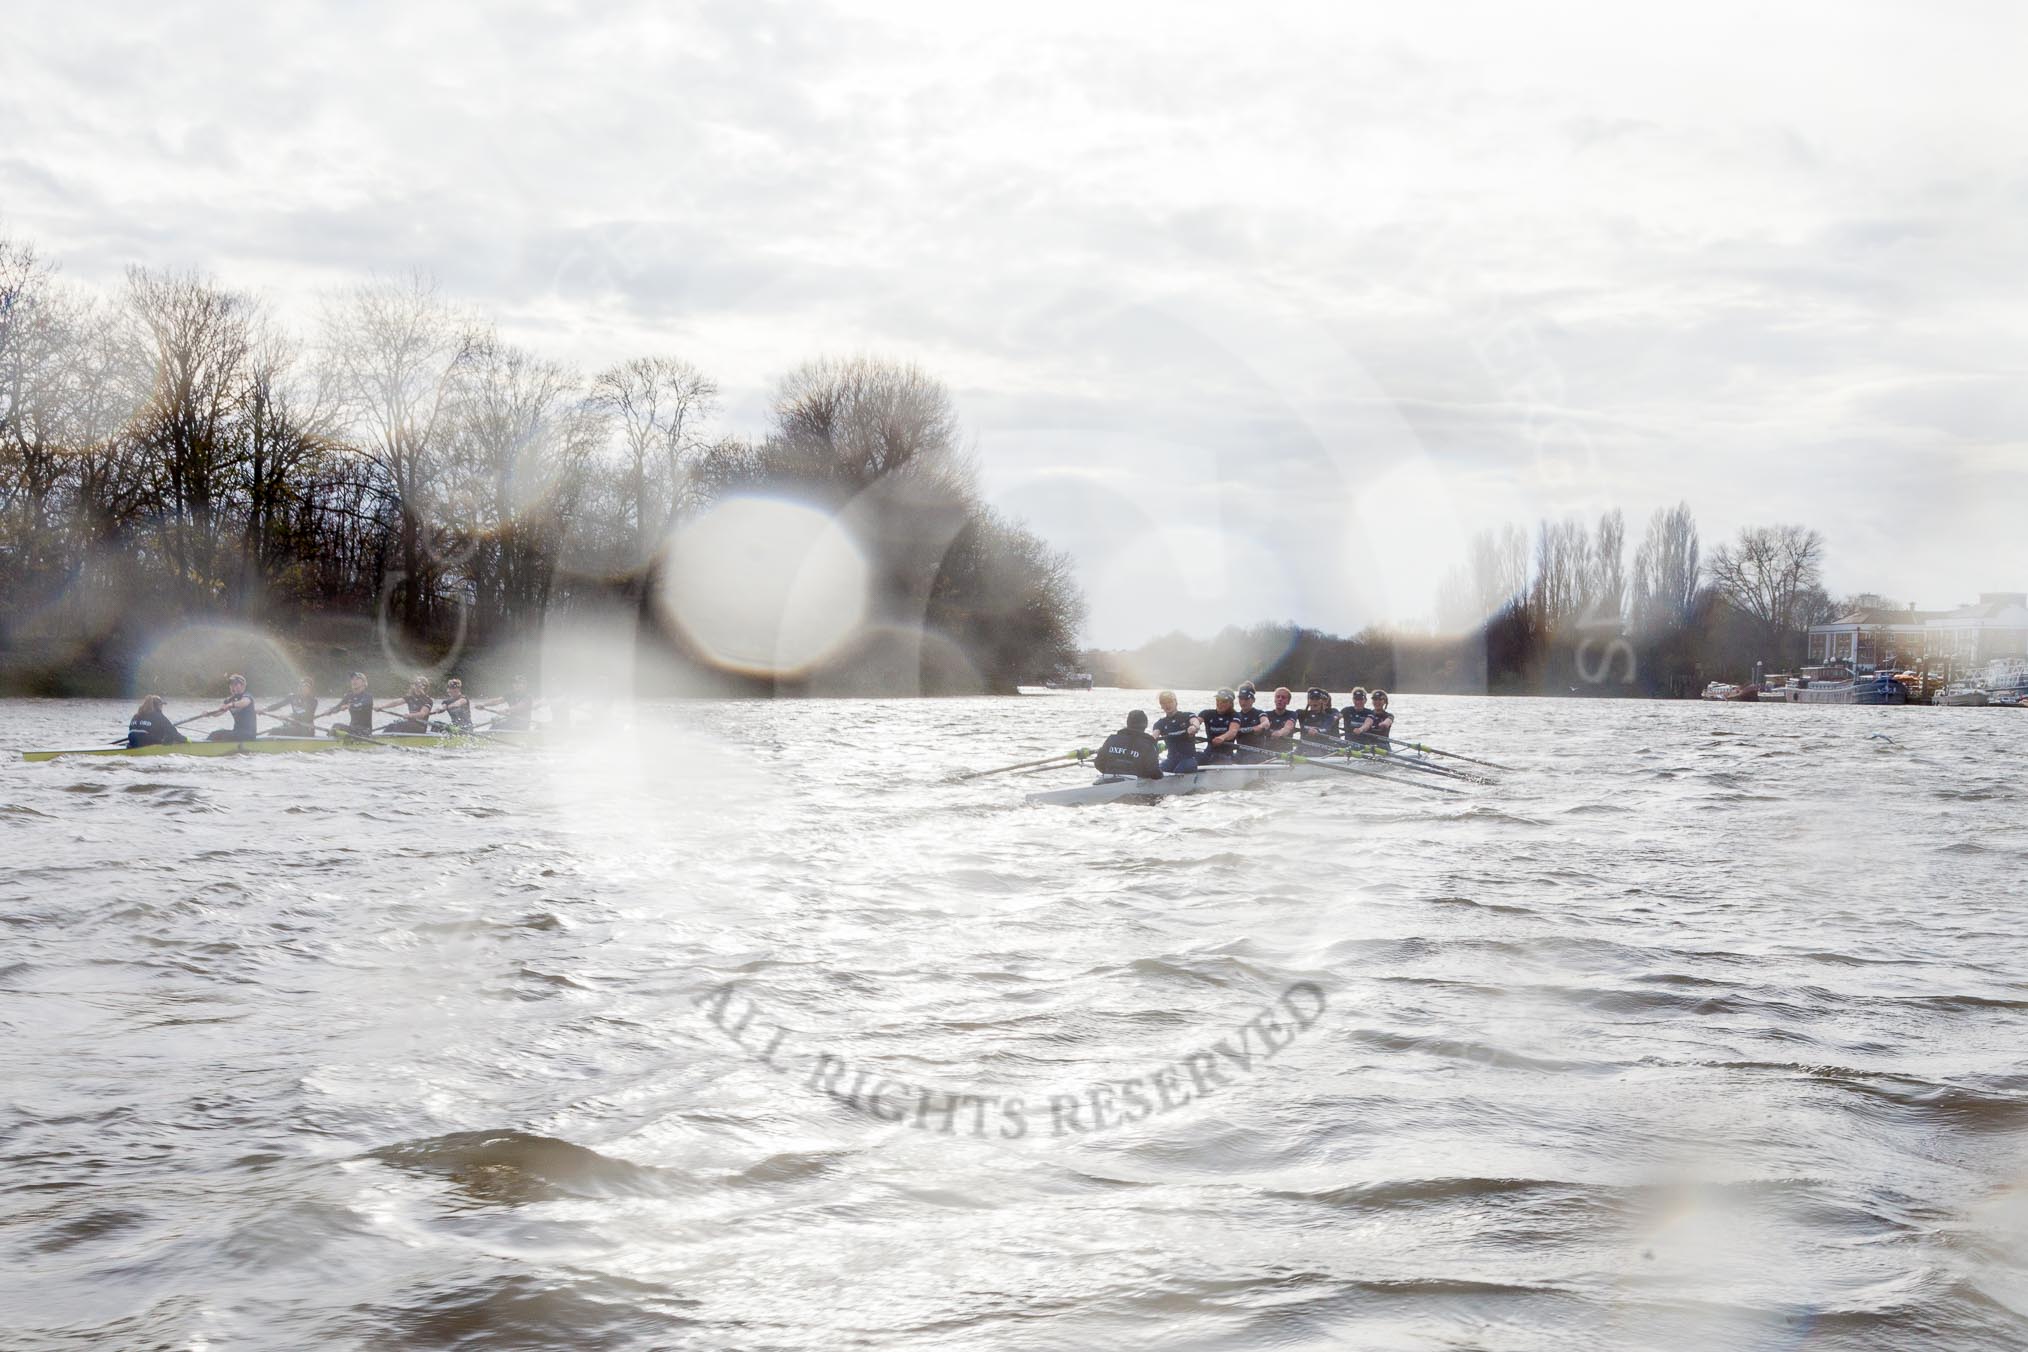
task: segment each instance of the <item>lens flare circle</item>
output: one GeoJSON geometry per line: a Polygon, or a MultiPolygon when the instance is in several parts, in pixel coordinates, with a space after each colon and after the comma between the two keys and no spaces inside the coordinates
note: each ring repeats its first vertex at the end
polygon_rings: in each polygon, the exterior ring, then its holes
{"type": "Polygon", "coordinates": [[[802,504],[762,496],[738,496],[723,500],[673,534],[663,552],[658,604],[666,617],[714,664],[742,673],[788,677],[805,673],[842,647],[859,631],[866,613],[870,577],[867,562],[849,534],[831,516],[802,504]]]}

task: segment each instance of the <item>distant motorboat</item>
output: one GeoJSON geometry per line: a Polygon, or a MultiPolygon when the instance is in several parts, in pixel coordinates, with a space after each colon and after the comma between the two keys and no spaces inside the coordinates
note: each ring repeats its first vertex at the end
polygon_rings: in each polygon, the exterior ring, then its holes
{"type": "Polygon", "coordinates": [[[1706,700],[1728,702],[1756,702],[1763,697],[1762,687],[1752,683],[1741,685],[1714,681],[1709,683],[1699,698],[1706,700]]]}
{"type": "Polygon", "coordinates": [[[1985,707],[1991,702],[1988,691],[1982,686],[1969,683],[1961,683],[1947,686],[1932,695],[1932,705],[1944,707],[1985,707]]]}

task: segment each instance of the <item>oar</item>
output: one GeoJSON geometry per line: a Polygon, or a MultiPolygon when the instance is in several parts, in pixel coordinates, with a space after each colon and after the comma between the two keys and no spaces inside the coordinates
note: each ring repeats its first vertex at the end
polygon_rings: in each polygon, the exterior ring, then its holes
{"type": "Polygon", "coordinates": [[[1412,759],[1366,749],[1348,747],[1330,754],[1369,761],[1387,768],[1391,772],[1411,772],[1429,774],[1476,784],[1489,785],[1496,782],[1487,777],[1463,770],[1437,764],[1417,758],[1412,759]]]}
{"type": "Polygon", "coordinates": [[[1372,760],[1399,770],[1407,770],[1444,776],[1482,784],[1494,782],[1486,778],[1448,767],[1394,755],[1380,747],[1364,746],[1320,737],[1319,742],[1335,754],[1372,760]]]}
{"type": "Polygon", "coordinates": [[[449,735],[468,737],[511,747],[519,751],[529,750],[526,746],[469,725],[461,727],[453,722],[449,727],[449,735]]]}
{"type": "Polygon", "coordinates": [[[1072,751],[1038,760],[985,770],[977,771],[951,777],[946,781],[954,783],[999,774],[1042,767],[1053,767],[1059,763],[1066,765],[1081,763],[1096,753],[1088,749],[1080,748],[1072,751]]]}
{"type": "Polygon", "coordinates": [[[334,739],[354,741],[364,745],[394,749],[421,754],[427,754],[423,749],[381,740],[372,736],[354,732],[343,726],[333,726],[330,731],[334,739]]]}
{"type": "Polygon", "coordinates": [[[1380,778],[1389,778],[1404,786],[1453,796],[1463,792],[1453,788],[1400,779],[1384,772],[1321,760],[1292,753],[1282,753],[1280,759],[1291,765],[1309,765],[1335,772],[1380,778]]]}
{"type": "MultiPolygon", "coordinates": [[[[312,725],[331,719],[349,715],[351,710],[342,704],[312,718],[312,725]]],[[[374,706],[374,712],[389,712],[401,706],[401,702],[397,701],[384,706],[374,706]]]]}
{"type": "Polygon", "coordinates": [[[298,720],[292,716],[279,719],[275,719],[271,711],[261,710],[260,715],[280,724],[280,728],[270,728],[264,735],[271,737],[277,736],[292,737],[315,737],[317,731],[314,722],[298,720]],[[303,731],[285,731],[288,729],[299,729],[303,731]]]}
{"type": "Polygon", "coordinates": [[[1516,768],[1489,761],[1475,758],[1414,742],[1403,742],[1395,741],[1393,745],[1440,756],[1501,770],[1513,770],[1516,768]]]}

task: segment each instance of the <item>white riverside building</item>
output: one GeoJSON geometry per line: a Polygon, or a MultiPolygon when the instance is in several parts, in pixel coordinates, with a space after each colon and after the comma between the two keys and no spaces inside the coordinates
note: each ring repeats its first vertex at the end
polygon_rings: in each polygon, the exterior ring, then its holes
{"type": "Polygon", "coordinates": [[[2028,592],[1981,593],[1977,603],[1946,611],[1920,611],[1911,606],[1902,609],[1874,596],[1859,599],[1879,603],[1858,607],[1830,622],[1809,628],[1808,656],[1811,666],[1843,662],[1860,669],[1921,667],[1944,675],[1964,675],[1999,659],[2028,657],[2028,592]]]}

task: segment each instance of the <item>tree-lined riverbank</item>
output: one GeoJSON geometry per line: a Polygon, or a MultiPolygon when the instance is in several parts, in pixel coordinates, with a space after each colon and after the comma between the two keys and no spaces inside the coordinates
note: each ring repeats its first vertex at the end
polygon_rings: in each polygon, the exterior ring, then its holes
{"type": "MultiPolygon", "coordinates": [[[[1066,558],[982,501],[963,426],[947,389],[915,364],[864,358],[806,361],[779,380],[761,435],[740,437],[718,426],[719,385],[700,368],[673,355],[645,355],[588,375],[512,342],[421,278],[368,280],[328,296],[314,332],[292,333],[265,302],[200,275],[135,268],[112,294],[69,285],[26,243],[0,240],[0,688],[39,693],[111,693],[164,637],[190,625],[239,625],[315,647],[326,629],[369,624],[392,652],[494,656],[531,644],[558,615],[638,613],[644,641],[680,662],[699,656],[656,618],[670,535],[727,497],[764,494],[848,520],[865,563],[868,629],[909,628],[956,656],[913,673],[923,688],[1007,689],[1069,655],[1083,606],[1066,558]]],[[[895,654],[840,653],[835,682],[886,679],[895,654]]]]}

